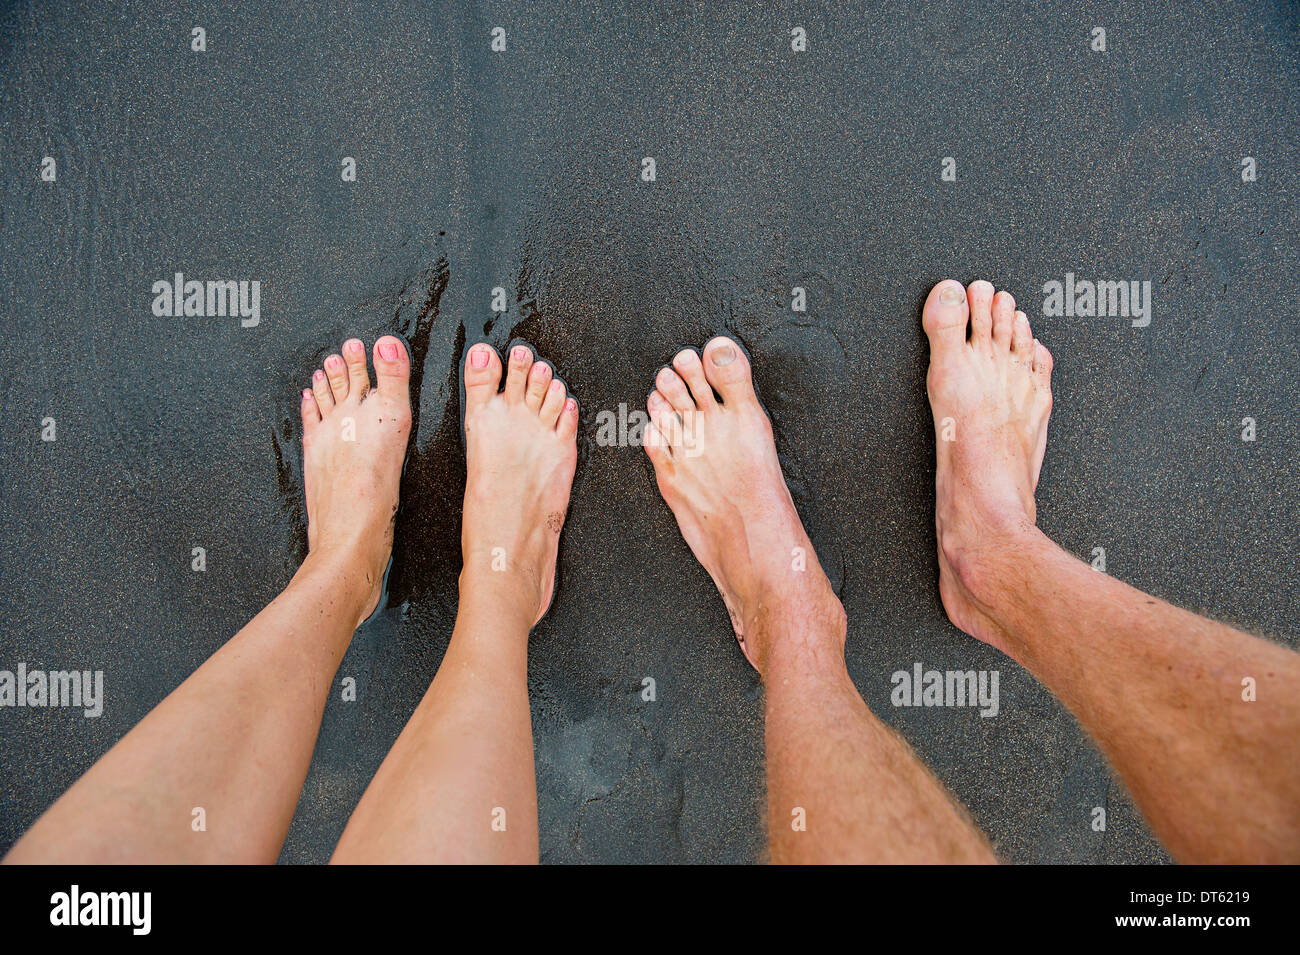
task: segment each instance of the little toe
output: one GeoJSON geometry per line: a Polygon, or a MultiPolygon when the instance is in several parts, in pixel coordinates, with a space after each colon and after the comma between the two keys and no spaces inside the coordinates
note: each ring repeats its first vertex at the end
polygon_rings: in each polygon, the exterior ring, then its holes
{"type": "Polygon", "coordinates": [[[646,424],[643,430],[642,442],[647,454],[656,468],[665,468],[672,462],[672,456],[668,442],[652,420],[646,424]]]}
{"type": "Polygon", "coordinates": [[[321,417],[314,393],[310,388],[302,390],[300,409],[304,431],[304,435],[310,434],[321,421],[321,417]]]}
{"type": "Polygon", "coordinates": [[[657,389],[652,391],[647,400],[647,408],[651,421],[650,427],[654,427],[657,440],[661,441],[664,450],[669,453],[678,445],[682,430],[680,414],[657,389]]]}
{"type": "Polygon", "coordinates": [[[560,415],[555,427],[560,437],[570,441],[576,437],[579,421],[579,409],[577,401],[571,395],[565,401],[560,415]]]}
{"type": "Polygon", "coordinates": [[[1049,350],[1036,339],[1033,340],[1033,351],[1032,370],[1044,385],[1049,382],[1054,364],[1053,358],[1049,350]]]}

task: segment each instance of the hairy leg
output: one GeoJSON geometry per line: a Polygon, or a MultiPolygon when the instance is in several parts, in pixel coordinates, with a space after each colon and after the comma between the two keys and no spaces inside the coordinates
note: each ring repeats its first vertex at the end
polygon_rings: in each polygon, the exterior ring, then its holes
{"type": "Polygon", "coordinates": [[[1159,837],[1180,862],[1300,862],[1300,655],[1160,601],[1099,572],[1061,550],[1036,528],[1035,492],[1046,443],[1052,360],[1008,295],[981,281],[968,288],[947,280],[936,285],[925,306],[924,323],[932,347],[928,385],[938,440],[936,487],[941,596],[951,619],[959,628],[1013,656],[1061,698],[1103,749],[1159,837]]]}
{"type": "Polygon", "coordinates": [[[702,355],[684,349],[658,376],[648,404],[647,450],[654,464],[658,485],[688,544],[719,587],[744,654],[762,675],[765,688],[770,843],[772,860],[783,862],[995,862],[985,839],[905,743],[870,712],[850,680],[844,661],[846,618],[803,529],[779,466],[770,423],[754,392],[747,357],[734,341],[721,336],[708,343],[702,355]]]}

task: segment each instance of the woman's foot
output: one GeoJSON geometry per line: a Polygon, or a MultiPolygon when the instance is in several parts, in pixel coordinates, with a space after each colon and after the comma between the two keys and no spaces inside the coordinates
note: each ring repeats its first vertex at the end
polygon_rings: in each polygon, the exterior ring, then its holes
{"type": "Polygon", "coordinates": [[[370,387],[365,348],[359,339],[345,341],[341,354],[331,354],[313,376],[312,387],[302,392],[304,471],[310,557],[340,559],[364,574],[367,594],[358,624],[373,611],[380,597],[383,576],[391,553],[401,473],[411,426],[409,389],[410,359],[404,343],[392,336],[383,336],[375,343],[373,357],[378,386],[370,387]]]}
{"type": "Polygon", "coordinates": [[[932,354],[926,383],[935,423],[937,445],[936,522],[939,547],[940,594],[950,619],[959,629],[1006,651],[1005,634],[987,612],[999,574],[995,557],[1037,533],[1034,495],[1045,450],[1052,396],[1050,388],[1051,354],[1033,337],[1026,314],[1016,310],[1013,297],[980,280],[965,289],[957,281],[945,280],[933,288],[924,307],[923,322],[932,354]]]}
{"type": "Polygon", "coordinates": [[[578,405],[547,363],[536,360],[528,346],[513,346],[502,391],[502,360],[493,347],[481,342],[468,350],[464,371],[467,471],[462,540],[464,567],[461,578],[462,597],[467,586],[484,586],[521,610],[529,627],[542,618],[552,599],[559,537],[566,515],[577,458],[578,405]]]}
{"type": "Polygon", "coordinates": [[[842,657],[844,633],[843,611],[818,563],[786,485],[777,456],[771,425],[754,391],[749,362],[742,348],[728,337],[713,338],[702,353],[684,348],[658,375],[647,405],[651,420],[646,430],[645,446],[655,468],[658,487],[677,520],[685,540],[715,582],[726,605],[741,648],[752,665],[762,673],[771,650],[771,636],[804,631],[808,628],[770,625],[774,614],[784,620],[830,617],[834,626],[817,628],[819,634],[838,632],[838,647],[830,648],[842,657]]]}

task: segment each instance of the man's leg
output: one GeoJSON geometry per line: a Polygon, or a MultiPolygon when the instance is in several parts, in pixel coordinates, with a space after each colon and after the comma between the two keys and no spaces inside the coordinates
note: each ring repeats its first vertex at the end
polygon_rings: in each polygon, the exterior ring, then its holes
{"type": "Polygon", "coordinates": [[[1017,659],[1060,697],[1104,750],[1161,840],[1181,862],[1300,862],[1300,655],[1169,605],[1107,576],[1067,554],[1037,530],[1034,494],[1043,457],[1051,402],[1051,356],[1032,336],[1027,319],[1010,296],[981,281],[966,289],[952,280],[937,284],[926,303],[923,322],[932,347],[928,386],[937,432],[937,514],[941,598],[954,624],[1017,659]]]}
{"type": "Polygon", "coordinates": [[[384,336],[376,344],[374,358],[379,387],[370,393],[364,344],[350,339],[340,355],[331,355],[301,400],[310,553],[284,592],[143,719],[54,804],[14,846],[4,861],[50,863],[275,862],[287,830],[305,777],[332,679],[355,629],[376,604],[391,545],[400,474],[411,420],[408,392],[410,360],[399,339],[384,336]],[[199,808],[207,830],[195,830],[199,808]]]}
{"type": "Polygon", "coordinates": [[[689,546],[718,585],[745,655],[761,673],[765,684],[769,822],[772,859],[781,862],[995,862],[987,841],[901,738],[872,715],[849,678],[844,660],[846,616],[815,556],[782,476],[769,421],[754,393],[748,360],[735,342],[719,336],[706,345],[702,359],[693,349],[682,350],[658,376],[647,406],[652,420],[646,442],[660,488],[689,546]]]}
{"type": "Polygon", "coordinates": [[[467,352],[465,422],[468,470],[463,518],[463,559],[458,616],[449,647],[435,679],[357,807],[334,854],[333,862],[537,862],[539,854],[535,773],[526,673],[528,633],[552,600],[558,544],[576,464],[577,405],[545,362],[535,361],[526,346],[513,349],[505,385],[500,393],[501,359],[489,345],[477,344],[467,352]]]}

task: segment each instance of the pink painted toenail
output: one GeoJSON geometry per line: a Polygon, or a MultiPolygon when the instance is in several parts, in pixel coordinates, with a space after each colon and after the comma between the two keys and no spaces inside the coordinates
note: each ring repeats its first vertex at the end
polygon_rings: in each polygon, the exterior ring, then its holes
{"type": "Polygon", "coordinates": [[[318,369],[314,372],[313,377],[314,380],[319,381],[324,380],[325,376],[324,372],[318,369]]]}
{"type": "Polygon", "coordinates": [[[730,364],[736,358],[735,349],[730,345],[723,345],[716,348],[713,352],[711,357],[714,364],[720,367],[730,364]]]}
{"type": "Polygon", "coordinates": [[[326,360],[326,364],[331,367],[337,367],[342,364],[342,360],[337,356],[332,355],[326,360]]]}
{"type": "Polygon", "coordinates": [[[486,346],[475,346],[471,351],[470,361],[472,368],[479,369],[483,369],[487,367],[489,360],[489,353],[486,346]]]}
{"type": "Polygon", "coordinates": [[[515,361],[524,361],[529,355],[528,349],[522,346],[517,346],[512,351],[512,356],[515,361]]]}
{"type": "Polygon", "coordinates": [[[345,344],[346,349],[354,353],[359,352],[363,350],[363,345],[361,341],[357,339],[350,339],[345,344]]]}
{"type": "Polygon", "coordinates": [[[312,393],[310,389],[304,389],[302,395],[304,401],[310,400],[312,397],[312,393]]]}
{"type": "Polygon", "coordinates": [[[965,290],[958,283],[952,283],[945,286],[940,295],[940,299],[944,304],[955,305],[962,303],[965,298],[965,290]]]}
{"type": "Polygon", "coordinates": [[[391,342],[382,342],[379,347],[379,351],[382,358],[391,361],[396,360],[398,356],[398,350],[396,344],[391,342]]]}

